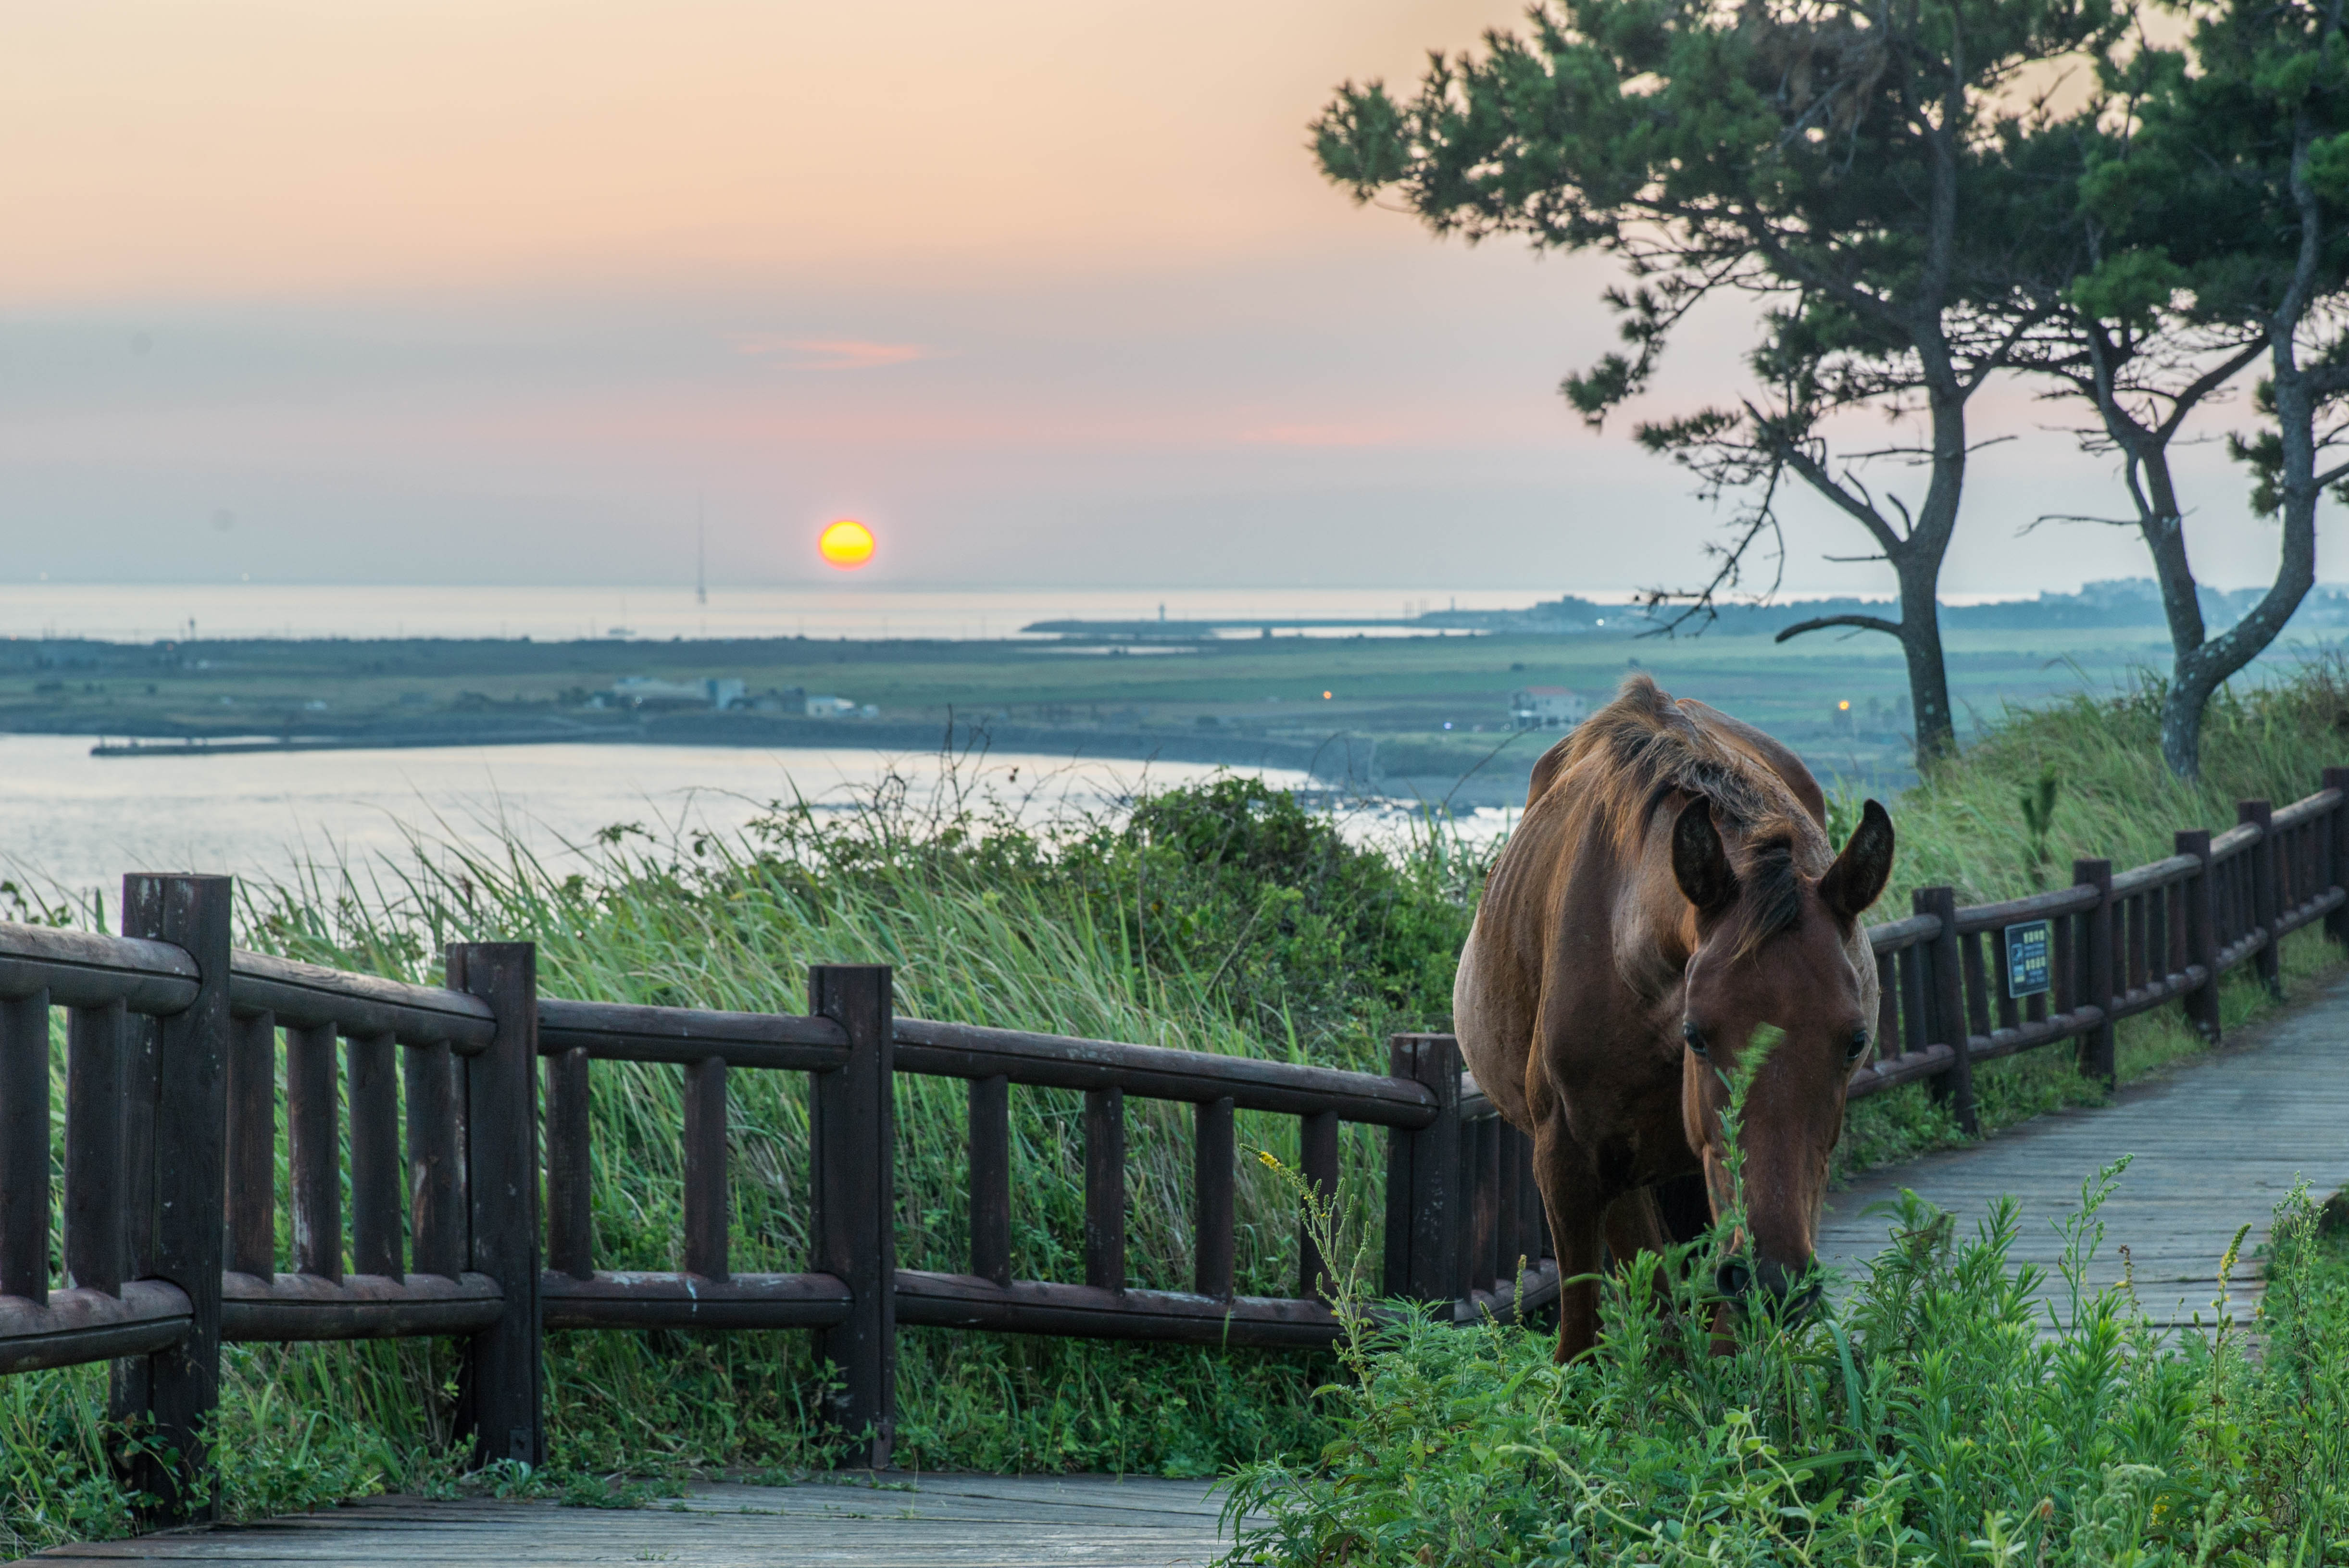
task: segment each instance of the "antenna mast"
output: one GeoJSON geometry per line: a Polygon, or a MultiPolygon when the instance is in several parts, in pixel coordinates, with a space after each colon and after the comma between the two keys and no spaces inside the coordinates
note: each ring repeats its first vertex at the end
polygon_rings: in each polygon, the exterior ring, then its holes
{"type": "Polygon", "coordinates": [[[697,569],[696,599],[698,604],[707,605],[706,570],[706,503],[698,497],[697,545],[697,569]]]}

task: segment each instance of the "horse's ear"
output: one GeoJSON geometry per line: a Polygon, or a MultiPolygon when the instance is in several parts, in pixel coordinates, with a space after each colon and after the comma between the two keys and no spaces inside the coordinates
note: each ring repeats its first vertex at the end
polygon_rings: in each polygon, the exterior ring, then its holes
{"type": "Polygon", "coordinates": [[[1895,849],[1895,830],[1884,808],[1873,799],[1866,800],[1860,823],[1819,884],[1821,901],[1839,919],[1853,923],[1882,892],[1892,871],[1895,849]]]}
{"type": "Polygon", "coordinates": [[[1672,834],[1672,866],[1679,887],[1702,915],[1714,915],[1728,908],[1738,896],[1737,882],[1723,844],[1713,820],[1710,801],[1701,796],[1686,804],[1677,818],[1672,834]]]}

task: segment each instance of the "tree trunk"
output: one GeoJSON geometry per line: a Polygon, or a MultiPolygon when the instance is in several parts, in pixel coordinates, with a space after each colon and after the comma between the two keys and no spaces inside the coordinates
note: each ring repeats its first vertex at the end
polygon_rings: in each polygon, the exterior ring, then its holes
{"type": "Polygon", "coordinates": [[[1937,583],[1940,559],[1937,552],[1929,562],[1913,557],[1898,563],[1901,583],[1900,640],[1908,669],[1915,726],[1913,756],[1920,776],[1940,761],[1956,755],[1957,746],[1938,617],[1937,583]]]}
{"type": "Polygon", "coordinates": [[[1958,751],[1938,617],[1938,580],[1957,519],[1966,465],[1965,394],[1949,366],[1945,351],[1928,357],[1930,405],[1932,433],[1932,467],[1928,490],[1914,525],[1899,549],[1887,551],[1900,583],[1902,646],[1908,665],[1915,725],[1915,761],[1920,776],[1958,751]]]}
{"type": "Polygon", "coordinates": [[[2200,727],[2207,702],[2225,678],[2210,657],[2197,583],[2185,545],[2181,516],[2165,446],[2137,455],[2146,480],[2147,510],[2140,514],[2140,531],[2154,564],[2173,652],[2172,671],[2160,712],[2159,747],[2166,764],[2174,777],[2188,781],[2199,778],[2200,727]]]}
{"type": "Polygon", "coordinates": [[[2315,562],[2314,521],[2323,490],[2317,482],[2314,425],[2317,400],[2286,334],[2274,352],[2274,399],[2282,451],[2281,556],[2275,579],[2258,604],[2226,632],[2177,655],[2170,688],[2162,706],[2160,743],[2164,758],[2175,776],[2185,780],[2199,779],[2200,734],[2208,701],[2224,683],[2272,643],[2313,585],[2315,562]]]}

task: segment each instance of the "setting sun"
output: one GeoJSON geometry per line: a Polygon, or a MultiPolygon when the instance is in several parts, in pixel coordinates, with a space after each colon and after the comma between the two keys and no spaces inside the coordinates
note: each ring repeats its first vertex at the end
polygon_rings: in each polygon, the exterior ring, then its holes
{"type": "Polygon", "coordinates": [[[874,553],[874,541],[871,531],[860,522],[843,519],[832,523],[823,530],[819,542],[819,552],[827,562],[839,569],[853,570],[863,566],[874,553]]]}

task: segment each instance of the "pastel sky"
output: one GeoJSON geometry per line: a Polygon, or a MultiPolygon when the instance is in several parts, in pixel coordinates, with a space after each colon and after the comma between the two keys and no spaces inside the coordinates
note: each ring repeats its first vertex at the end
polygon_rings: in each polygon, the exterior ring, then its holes
{"type": "MultiPolygon", "coordinates": [[[[1306,121],[1341,78],[1413,76],[1429,46],[1462,47],[1519,15],[1518,0],[999,0],[999,4],[592,0],[0,0],[0,578],[161,581],[671,583],[691,576],[696,512],[706,508],[713,580],[781,583],[823,575],[812,541],[831,517],[862,517],[881,539],[870,580],[908,584],[1312,584],[1607,591],[1690,580],[1721,518],[1618,428],[1588,434],[1555,396],[1558,377],[1609,346],[1608,262],[1434,242],[1402,214],[1357,208],[1319,179],[1304,149],[1306,121]]],[[[1974,479],[1946,591],[2013,593],[2146,570],[2132,534],[2091,525],[2014,534],[2041,511],[2116,511],[2113,471],[2053,428],[2066,418],[2016,389],[1983,398],[1974,479]]],[[[2249,583],[2271,570],[2275,540],[2214,443],[2189,455],[2193,539],[2207,581],[2249,583]]],[[[1697,322],[1651,404],[1661,413],[1718,397],[1734,382],[1744,325],[1733,308],[1697,322]]],[[[1788,577],[1798,590],[1889,590],[1882,569],[1821,562],[1857,550],[1846,524],[1798,507],[1788,577]]]]}

